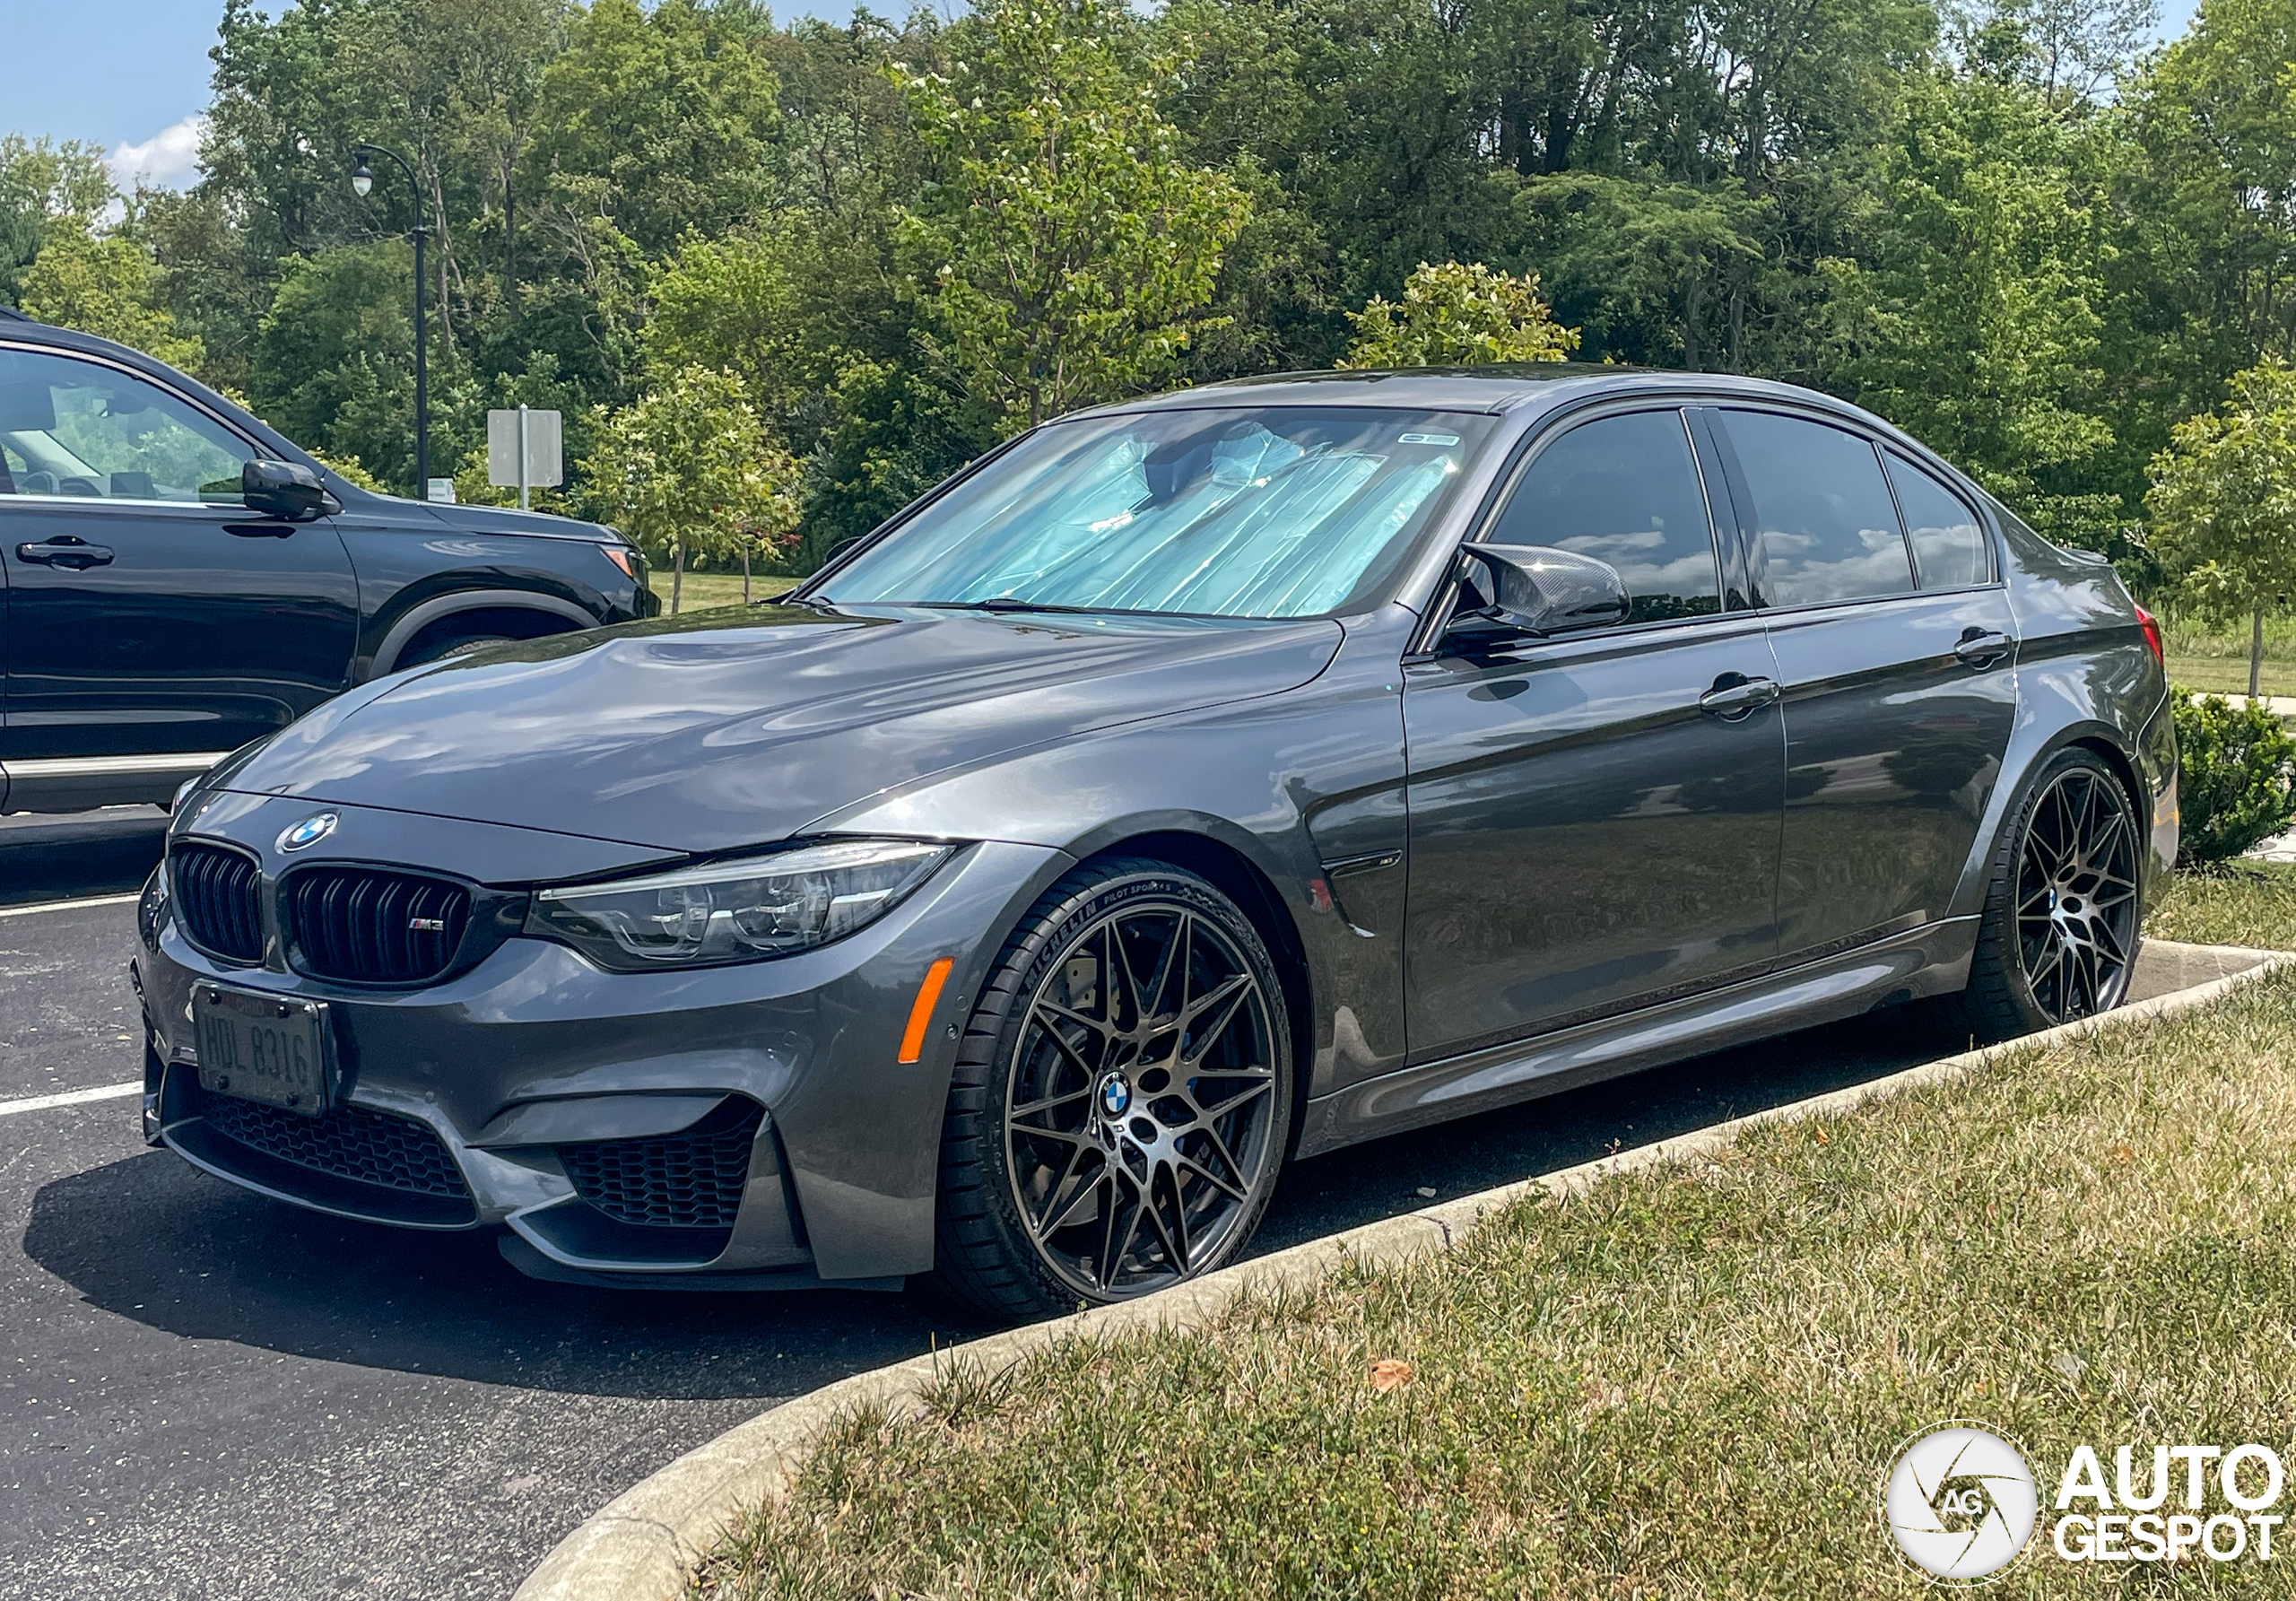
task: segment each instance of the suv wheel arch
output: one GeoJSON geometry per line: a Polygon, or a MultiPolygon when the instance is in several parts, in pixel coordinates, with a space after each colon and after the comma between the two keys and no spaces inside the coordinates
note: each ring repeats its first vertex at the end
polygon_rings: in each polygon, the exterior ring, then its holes
{"type": "Polygon", "coordinates": [[[395,622],[375,651],[370,667],[361,677],[362,681],[394,672],[410,643],[429,626],[460,613],[484,611],[516,611],[546,615],[564,622],[571,630],[599,627],[599,619],[574,603],[557,596],[525,590],[465,590],[435,597],[411,608],[395,622]]]}

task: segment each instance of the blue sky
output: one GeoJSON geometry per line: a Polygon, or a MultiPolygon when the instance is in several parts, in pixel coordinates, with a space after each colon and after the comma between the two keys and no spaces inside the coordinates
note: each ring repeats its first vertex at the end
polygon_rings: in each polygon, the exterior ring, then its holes
{"type": "MultiPolygon", "coordinates": [[[[218,0],[0,0],[0,37],[14,66],[0,75],[0,131],[93,142],[111,153],[115,173],[125,182],[142,173],[159,183],[182,183],[193,178],[197,131],[191,120],[208,101],[209,51],[222,7],[218,0]],[[62,70],[41,70],[40,63],[70,64],[62,70]]],[[[2163,35],[2181,31],[2197,0],[2163,0],[2163,35]]]]}

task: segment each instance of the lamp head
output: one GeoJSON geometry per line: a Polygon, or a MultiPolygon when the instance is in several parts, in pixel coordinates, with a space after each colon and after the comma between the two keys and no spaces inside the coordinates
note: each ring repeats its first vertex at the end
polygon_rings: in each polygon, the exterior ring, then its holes
{"type": "Polygon", "coordinates": [[[363,198],[370,193],[373,181],[373,177],[363,151],[356,155],[351,177],[352,188],[357,196],[363,198]]]}

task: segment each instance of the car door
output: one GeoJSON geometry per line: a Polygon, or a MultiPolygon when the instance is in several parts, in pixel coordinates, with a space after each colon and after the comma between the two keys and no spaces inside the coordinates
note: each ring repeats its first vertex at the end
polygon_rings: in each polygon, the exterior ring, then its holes
{"type": "Polygon", "coordinates": [[[2015,713],[2013,617],[1995,573],[1992,548],[1974,509],[1936,474],[1849,427],[1781,411],[1726,407],[1714,414],[1746,513],[1752,581],[1765,604],[1781,683],[1787,760],[1779,905],[1781,955],[1809,959],[1913,928],[1943,917],[1961,878],[2005,753],[2015,713]]]}
{"type": "Polygon", "coordinates": [[[8,647],[0,756],[11,773],[12,805],[40,805],[42,789],[79,786],[92,773],[165,794],[164,778],[280,727],[343,688],[354,645],[358,598],[349,555],[327,519],[297,525],[253,516],[239,500],[239,471],[259,450],[187,398],[122,367],[75,353],[0,343],[0,566],[4,566],[8,647]]]}
{"type": "Polygon", "coordinates": [[[1622,572],[1633,605],[1626,623],[1575,635],[1481,642],[1454,628],[1404,671],[1410,842],[1406,947],[1410,1058],[1421,1062],[1598,1017],[1718,983],[1772,963],[1784,760],[1773,665],[1761,614],[1742,604],[1726,608],[1714,531],[1684,413],[1672,407],[1620,413],[1579,423],[1536,448],[1483,535],[1498,543],[1559,547],[1601,558],[1622,572]]]}

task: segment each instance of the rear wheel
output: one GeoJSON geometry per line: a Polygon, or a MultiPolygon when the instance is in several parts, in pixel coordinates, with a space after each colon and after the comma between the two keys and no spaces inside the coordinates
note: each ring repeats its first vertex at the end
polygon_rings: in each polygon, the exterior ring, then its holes
{"type": "Polygon", "coordinates": [[[2057,754],[2041,770],[1997,848],[1969,986],[1959,998],[1961,1019],[1979,1039],[1998,1040],[2110,1010],[2125,998],[2140,945],[2139,831],[2134,803],[2114,771],[2095,753],[2075,746],[2057,754]]]}
{"type": "Polygon", "coordinates": [[[1000,1318],[1039,1317],[1135,1297],[1205,1273],[1235,1258],[1257,1225],[1275,1184],[1289,1129],[1292,1071],[1281,986],[1262,939],[1234,903],[1199,876],[1159,863],[1122,860],[1080,868],[1049,891],[1006,946],[963,1035],[946,1115],[939,1192],[937,1277],[953,1294],[1000,1318]]]}

